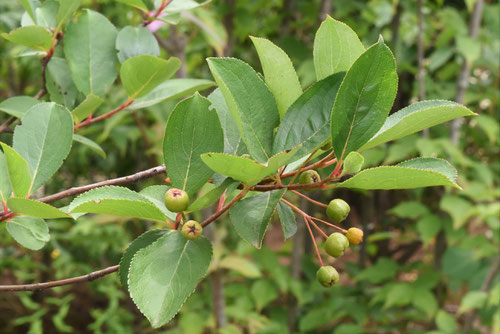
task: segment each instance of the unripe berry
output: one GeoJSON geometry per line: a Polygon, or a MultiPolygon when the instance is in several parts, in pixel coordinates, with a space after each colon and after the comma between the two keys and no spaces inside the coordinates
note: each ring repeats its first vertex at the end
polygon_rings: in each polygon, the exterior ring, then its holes
{"type": "Polygon", "coordinates": [[[174,188],[170,188],[165,194],[165,205],[168,210],[172,212],[180,212],[186,210],[188,206],[189,198],[188,194],[184,191],[179,189],[174,188]]]}
{"type": "Polygon", "coordinates": [[[343,255],[344,255],[344,251],[349,247],[349,242],[347,238],[343,234],[336,232],[330,235],[327,239],[325,243],[325,249],[328,254],[333,257],[337,258],[343,255]]]}
{"type": "Polygon", "coordinates": [[[353,228],[349,228],[346,234],[347,240],[348,238],[349,243],[356,245],[362,242],[363,238],[363,232],[361,229],[352,227],[353,228]]]}
{"type": "Polygon", "coordinates": [[[308,170],[300,174],[299,181],[299,183],[302,184],[308,184],[320,182],[321,180],[320,176],[317,171],[313,170],[308,170]]]}
{"type": "Polygon", "coordinates": [[[329,287],[335,284],[339,279],[339,275],[335,268],[331,266],[324,266],[320,267],[316,274],[318,282],[323,286],[325,287],[329,287]]]}
{"type": "Polygon", "coordinates": [[[199,222],[193,220],[189,220],[182,225],[181,232],[184,237],[190,240],[192,240],[196,239],[201,235],[203,231],[203,227],[201,226],[199,222]]]}
{"type": "Polygon", "coordinates": [[[341,199],[333,199],[329,204],[326,211],[327,214],[334,222],[339,223],[345,220],[348,215],[350,211],[350,207],[348,203],[341,199]]]}

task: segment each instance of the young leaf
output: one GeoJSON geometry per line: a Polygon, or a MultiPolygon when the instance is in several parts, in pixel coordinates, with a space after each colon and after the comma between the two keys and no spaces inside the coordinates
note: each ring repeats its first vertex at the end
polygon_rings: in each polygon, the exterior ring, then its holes
{"type": "Polygon", "coordinates": [[[320,26],[316,33],[314,41],[313,57],[317,80],[320,80],[326,77],[339,72],[344,72],[348,70],[356,59],[365,51],[365,49],[356,33],[347,25],[328,16],[320,26]]]}
{"type": "Polygon", "coordinates": [[[6,226],[7,230],[16,241],[24,247],[33,250],[40,250],[50,239],[49,230],[47,224],[43,219],[37,218],[17,216],[7,222],[6,226]]]}
{"type": "Polygon", "coordinates": [[[32,178],[31,177],[30,169],[28,164],[24,158],[19,155],[16,151],[9,146],[5,144],[0,142],[4,152],[7,168],[8,175],[14,196],[21,197],[26,197],[29,192],[32,178]]]}
{"type": "Polygon", "coordinates": [[[289,109],[282,121],[278,129],[273,146],[273,153],[277,153],[303,144],[297,153],[297,157],[302,157],[316,148],[322,145],[324,141],[328,139],[330,135],[330,117],[336,94],[344,76],[344,73],[338,73],[317,82],[304,92],[289,109]]]}
{"type": "Polygon", "coordinates": [[[286,53],[280,48],[265,38],[250,37],[258,53],[264,74],[265,81],[275,98],[278,110],[281,118],[283,117],[292,103],[302,94],[302,89],[298,78],[291,61],[286,53]]]}
{"type": "Polygon", "coordinates": [[[99,154],[102,158],[106,158],[106,154],[105,152],[100,145],[88,138],[75,134],[73,136],[73,141],[77,142],[84,145],[88,147],[95,152],[99,154]]]}
{"type": "Polygon", "coordinates": [[[179,68],[181,64],[180,60],[178,58],[172,57],[167,60],[151,55],[140,55],[127,59],[122,65],[120,71],[120,76],[123,85],[130,99],[133,100],[144,96],[153,90],[157,86],[171,77],[179,68]]]}
{"type": "Polygon", "coordinates": [[[115,67],[117,63],[117,59],[115,47],[115,42],[117,33],[116,29],[106,17],[94,11],[88,9],[78,18],[78,22],[69,24],[64,36],[64,53],[68,62],[72,78],[77,88],[85,95],[92,93],[99,96],[103,96],[108,87],[115,81],[117,74],[115,67]]]}
{"type": "Polygon", "coordinates": [[[76,108],[71,111],[71,113],[76,124],[78,124],[85,119],[99,107],[105,100],[94,94],[89,94],[76,108]]]}
{"type": "Polygon", "coordinates": [[[219,87],[223,94],[232,116],[251,156],[257,161],[262,163],[267,161],[272,156],[273,131],[279,122],[279,115],[274,98],[269,89],[260,77],[251,67],[251,66],[240,60],[232,58],[209,58],[207,61],[211,71],[219,87]]]}
{"type": "Polygon", "coordinates": [[[133,258],[136,253],[140,250],[150,245],[164,235],[169,230],[154,229],[156,230],[151,230],[144,233],[134,240],[132,242],[127,248],[122,257],[120,261],[119,274],[120,281],[123,287],[128,291],[128,277],[130,265],[133,258]]]}
{"type": "Polygon", "coordinates": [[[2,37],[14,43],[20,44],[31,48],[37,50],[48,52],[52,45],[52,36],[49,30],[44,27],[37,25],[31,25],[18,28],[14,30],[9,33],[2,33],[2,37]]]}
{"type": "Polygon", "coordinates": [[[22,118],[27,111],[33,106],[40,103],[40,101],[30,96],[15,96],[5,100],[0,103],[0,110],[10,115],[18,118],[22,118]]]}
{"type": "Polygon", "coordinates": [[[172,186],[184,190],[191,196],[204,185],[206,181],[213,175],[213,171],[204,164],[200,155],[207,152],[222,152],[224,148],[223,133],[217,114],[214,110],[209,110],[210,101],[197,93],[192,97],[180,102],[172,112],[167,122],[163,147],[164,158],[167,172],[172,182],[172,186]]]}
{"type": "Polygon", "coordinates": [[[217,201],[231,184],[235,183],[240,184],[235,182],[228,178],[229,179],[225,179],[221,185],[211,190],[204,195],[198,198],[188,207],[187,211],[198,211],[210,206],[217,201]]]}
{"type": "Polygon", "coordinates": [[[147,7],[142,0],[116,0],[119,2],[123,3],[141,10],[146,13],[148,12],[148,8],[147,7]]]}
{"type": "Polygon", "coordinates": [[[64,212],[48,204],[40,202],[35,200],[24,198],[14,197],[8,198],[7,204],[10,210],[13,212],[27,216],[39,218],[49,219],[54,218],[71,218],[71,216],[64,212]]]}
{"type": "Polygon", "coordinates": [[[362,54],[353,64],[347,73],[339,89],[333,108],[331,118],[331,132],[333,148],[337,159],[342,160],[349,152],[358,150],[363,145],[381,128],[387,117],[396,95],[398,78],[397,77],[395,60],[391,52],[380,38],[379,41],[362,54]]]}
{"type": "Polygon", "coordinates": [[[201,91],[216,85],[213,81],[201,79],[170,79],[159,85],[143,97],[135,100],[127,109],[134,110],[148,107],[162,102],[179,98],[190,95],[197,91],[201,91]]]}
{"type": "MultiPolygon", "coordinates": [[[[58,170],[62,163],[69,153],[72,145],[73,129],[73,120],[69,111],[65,108],[54,103],[41,103],[31,108],[22,119],[22,125],[16,127],[14,131],[13,143],[13,147],[27,162],[30,168],[32,179],[32,183],[30,189],[30,193],[36,190],[58,170]]],[[[17,198],[23,196],[16,194],[17,198]]]]}
{"type": "Polygon", "coordinates": [[[56,57],[52,57],[47,66],[46,77],[46,87],[50,95],[51,101],[65,106],[70,109],[74,106],[78,91],[72,80],[67,62],[64,58],[56,57]]]}
{"type": "Polygon", "coordinates": [[[128,59],[140,55],[145,55],[160,56],[160,51],[158,43],[156,39],[151,32],[151,31],[144,27],[125,26],[118,34],[116,41],[116,48],[118,51],[118,58],[121,64],[128,59]]]}
{"type": "Polygon", "coordinates": [[[365,144],[360,149],[360,151],[379,145],[383,143],[401,138],[422,130],[453,119],[466,116],[477,115],[467,108],[455,102],[442,100],[431,100],[429,101],[423,101],[415,103],[389,116],[379,131],[365,144]]]}
{"type": "Polygon", "coordinates": [[[354,174],[360,171],[364,163],[364,158],[360,153],[353,151],[348,154],[344,160],[342,173],[341,176],[348,174],[354,174]]]}
{"type": "Polygon", "coordinates": [[[204,236],[191,241],[185,238],[177,231],[169,231],[152,244],[140,250],[134,255],[129,270],[128,281],[129,291],[133,301],[150,322],[154,328],[158,328],[172,319],[196,287],[199,280],[206,274],[212,255],[212,248],[209,241],[204,236]]]}
{"type": "Polygon", "coordinates": [[[367,169],[360,172],[349,179],[337,185],[338,187],[364,189],[406,189],[444,185],[450,186],[461,189],[455,182],[456,175],[456,171],[446,160],[431,158],[418,158],[406,161],[395,166],[384,166],[367,169]]]}
{"type": "Polygon", "coordinates": [[[297,223],[294,214],[292,210],[289,206],[284,203],[280,201],[278,204],[277,209],[285,240],[291,237],[296,233],[297,229],[297,223]]]}
{"type": "Polygon", "coordinates": [[[34,10],[31,4],[32,1],[30,0],[19,0],[19,1],[23,7],[26,11],[26,12],[33,21],[34,22],[36,22],[36,19],[34,14],[34,10]]]}
{"type": "Polygon", "coordinates": [[[59,4],[59,8],[58,9],[56,18],[57,22],[57,28],[55,29],[55,33],[59,32],[60,31],[63,24],[67,21],[68,21],[75,11],[79,8],[83,1],[84,0],[58,0],[59,4]]]}
{"type": "Polygon", "coordinates": [[[263,164],[256,162],[251,159],[220,153],[210,153],[202,154],[201,157],[204,163],[214,171],[220,174],[231,177],[235,180],[251,185],[255,184],[265,177],[270,175],[278,170],[282,166],[286,164],[296,153],[300,146],[288,151],[284,151],[271,157],[267,163],[263,164]]]}
{"type": "Polygon", "coordinates": [[[166,217],[164,213],[150,201],[145,197],[127,188],[115,186],[106,186],[91,190],[79,196],[72,201],[68,208],[68,213],[77,213],[81,212],[90,213],[96,213],[130,217],[158,221],[162,222],[166,221],[166,217]]]}
{"type": "Polygon", "coordinates": [[[173,221],[175,221],[177,214],[168,210],[165,205],[165,194],[170,187],[165,185],[154,185],[145,188],[138,193],[143,196],[152,202],[159,209],[164,213],[166,217],[173,221]]]}
{"type": "Polygon", "coordinates": [[[229,216],[233,225],[240,236],[254,246],[260,249],[272,215],[275,209],[286,190],[282,189],[263,193],[241,200],[229,209],[229,216]]]}

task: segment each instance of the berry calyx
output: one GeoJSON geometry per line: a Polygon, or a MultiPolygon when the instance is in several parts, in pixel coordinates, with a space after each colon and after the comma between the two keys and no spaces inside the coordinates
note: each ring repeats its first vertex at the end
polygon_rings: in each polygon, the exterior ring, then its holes
{"type": "Polygon", "coordinates": [[[362,230],[358,228],[352,227],[353,228],[349,228],[346,234],[347,240],[348,238],[349,243],[356,245],[362,242],[363,238],[363,234],[364,234],[362,230]]]}
{"type": "Polygon", "coordinates": [[[333,257],[337,258],[343,255],[344,255],[344,251],[349,247],[349,242],[346,236],[338,232],[335,232],[330,235],[327,239],[325,243],[325,249],[328,254],[333,257]]]}
{"type": "Polygon", "coordinates": [[[188,206],[189,198],[188,194],[184,191],[180,189],[174,188],[170,188],[165,194],[165,205],[168,210],[172,212],[180,212],[186,210],[188,206]]]}
{"type": "Polygon", "coordinates": [[[335,268],[331,266],[321,266],[317,272],[316,276],[318,281],[322,286],[326,287],[330,287],[336,283],[339,279],[339,275],[335,268]]]}
{"type": "Polygon", "coordinates": [[[190,240],[192,240],[196,239],[202,234],[203,230],[203,228],[199,222],[193,220],[189,220],[183,224],[181,230],[181,234],[186,238],[190,240]]]}
{"type": "Polygon", "coordinates": [[[341,199],[333,199],[329,204],[326,211],[327,215],[336,223],[339,223],[345,220],[348,215],[350,211],[350,207],[348,203],[341,199]]]}
{"type": "Polygon", "coordinates": [[[321,180],[320,176],[317,171],[313,170],[308,170],[300,174],[299,181],[299,183],[302,184],[308,184],[320,182],[321,180]]]}

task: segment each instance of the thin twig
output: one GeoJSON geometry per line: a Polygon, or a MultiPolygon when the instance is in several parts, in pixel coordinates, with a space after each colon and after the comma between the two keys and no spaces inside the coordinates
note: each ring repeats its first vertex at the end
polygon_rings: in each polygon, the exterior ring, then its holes
{"type": "Polygon", "coordinates": [[[206,219],[201,223],[201,226],[204,227],[211,223],[225,212],[233,205],[238,201],[244,197],[250,189],[249,187],[244,187],[242,191],[226,205],[206,219]]]}
{"type": "Polygon", "coordinates": [[[315,248],[316,254],[318,258],[321,265],[322,266],[324,266],[324,264],[321,257],[317,244],[311,229],[307,220],[305,216],[303,216],[304,222],[305,222],[310,235],[313,242],[313,244],[315,248]]]}
{"type": "Polygon", "coordinates": [[[318,231],[321,234],[326,238],[328,238],[328,235],[324,232],[321,229],[316,223],[314,223],[310,216],[307,216],[306,218],[318,231]]]}
{"type": "Polygon", "coordinates": [[[335,228],[343,232],[343,233],[347,233],[347,230],[341,228],[333,224],[321,219],[317,218],[313,216],[311,216],[311,218],[322,223],[335,228]]]}
{"type": "Polygon", "coordinates": [[[0,285],[0,291],[33,291],[51,288],[55,287],[92,281],[117,271],[119,270],[119,265],[116,265],[97,271],[81,276],[66,279],[55,281],[40,283],[33,284],[13,285],[0,285]]]}
{"type": "Polygon", "coordinates": [[[100,121],[104,119],[108,119],[109,118],[115,114],[129,106],[130,104],[134,102],[135,101],[131,99],[127,99],[125,102],[116,108],[104,114],[94,118],[88,118],[85,121],[74,126],[74,131],[76,131],[81,128],[86,126],[100,121]]]}
{"type": "Polygon", "coordinates": [[[323,207],[327,207],[329,206],[325,204],[318,201],[314,200],[303,194],[297,191],[293,190],[290,191],[304,198],[310,202],[319,206],[323,207]]]}

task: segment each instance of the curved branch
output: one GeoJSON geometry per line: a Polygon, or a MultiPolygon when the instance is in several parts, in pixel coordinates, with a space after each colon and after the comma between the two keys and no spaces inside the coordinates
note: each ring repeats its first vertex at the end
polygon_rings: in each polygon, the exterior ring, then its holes
{"type": "Polygon", "coordinates": [[[33,291],[51,288],[55,287],[85,282],[89,282],[107,275],[115,272],[119,270],[119,265],[115,265],[107,268],[84,275],[76,277],[61,280],[42,283],[31,284],[17,285],[0,285],[0,291],[33,291]]]}

